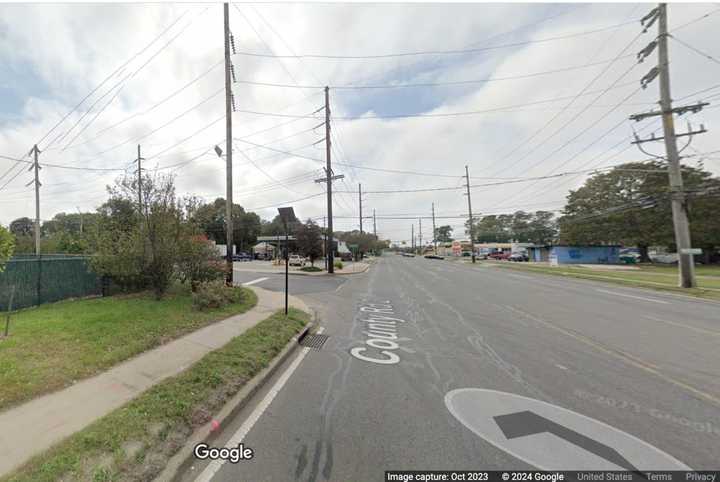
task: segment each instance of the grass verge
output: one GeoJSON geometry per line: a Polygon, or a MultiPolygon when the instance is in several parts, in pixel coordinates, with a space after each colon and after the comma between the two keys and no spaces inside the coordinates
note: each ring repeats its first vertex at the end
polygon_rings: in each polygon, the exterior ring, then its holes
{"type": "Polygon", "coordinates": [[[678,288],[677,283],[678,279],[677,268],[642,267],[638,270],[624,271],[601,270],[588,268],[565,266],[553,267],[519,263],[497,262],[492,265],[508,269],[512,269],[561,276],[598,281],[627,286],[646,288],[714,300],[720,300],[720,279],[713,275],[712,269],[706,270],[698,270],[705,273],[697,278],[698,287],[691,289],[678,288]]]}
{"type": "Polygon", "coordinates": [[[152,294],[145,293],[101,298],[62,301],[16,312],[11,317],[10,336],[0,342],[0,410],[70,385],[76,381],[96,374],[126,359],[219,320],[247,311],[257,304],[257,296],[250,290],[243,287],[243,301],[205,312],[193,310],[189,289],[183,286],[175,286],[163,300],[156,301],[152,294]]]}
{"type": "Polygon", "coordinates": [[[148,481],[158,475],[172,455],[180,449],[195,428],[209,421],[212,415],[249,380],[267,365],[309,321],[309,315],[291,307],[287,318],[281,310],[220,348],[208,354],[187,370],[156,385],[124,406],[116,410],[42,454],[35,457],[14,473],[0,480],[4,482],[83,481],[148,481]]]}

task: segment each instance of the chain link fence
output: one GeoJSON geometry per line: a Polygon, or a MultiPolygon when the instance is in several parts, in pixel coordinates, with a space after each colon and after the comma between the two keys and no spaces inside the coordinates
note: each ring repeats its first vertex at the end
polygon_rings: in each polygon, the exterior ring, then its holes
{"type": "Polygon", "coordinates": [[[41,255],[19,255],[12,258],[7,262],[5,269],[0,275],[0,312],[7,310],[11,294],[14,290],[12,306],[14,310],[75,297],[83,297],[93,295],[99,295],[103,293],[103,284],[101,278],[90,269],[90,257],[79,255],[53,254],[43,254],[41,255]]]}

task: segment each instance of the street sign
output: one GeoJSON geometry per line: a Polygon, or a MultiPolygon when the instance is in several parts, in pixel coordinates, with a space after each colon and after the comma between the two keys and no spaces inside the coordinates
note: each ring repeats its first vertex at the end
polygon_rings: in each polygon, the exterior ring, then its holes
{"type": "Polygon", "coordinates": [[[658,470],[692,470],[670,455],[643,441],[625,432],[592,418],[546,402],[510,393],[486,389],[464,388],[448,392],[445,397],[445,404],[454,417],[475,434],[498,448],[523,461],[542,470],[626,470],[635,471],[658,470]]]}
{"type": "Polygon", "coordinates": [[[698,248],[683,248],[685,249],[681,249],[681,254],[690,255],[701,255],[702,253],[702,249],[698,248]]]}

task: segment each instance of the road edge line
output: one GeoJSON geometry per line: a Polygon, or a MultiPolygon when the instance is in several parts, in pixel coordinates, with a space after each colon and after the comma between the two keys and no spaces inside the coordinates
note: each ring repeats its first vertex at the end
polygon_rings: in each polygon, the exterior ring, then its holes
{"type": "Polygon", "coordinates": [[[290,340],[279,354],[262,370],[244,385],[220,410],[209,422],[195,430],[178,452],[171,457],[162,472],[152,480],[159,482],[173,482],[180,481],[182,477],[188,470],[193,463],[197,463],[193,451],[194,447],[201,442],[210,445],[219,435],[227,422],[235,417],[250,401],[275,373],[280,366],[300,347],[300,342],[316,325],[310,321],[302,330],[290,340]],[[219,424],[213,429],[213,421],[219,424]]]}

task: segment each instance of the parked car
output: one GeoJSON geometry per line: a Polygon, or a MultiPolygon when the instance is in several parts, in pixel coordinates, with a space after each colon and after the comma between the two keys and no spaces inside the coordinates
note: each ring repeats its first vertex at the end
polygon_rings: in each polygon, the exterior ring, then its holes
{"type": "Polygon", "coordinates": [[[234,255],[233,256],[233,261],[241,261],[239,262],[252,261],[253,257],[249,254],[245,252],[239,252],[234,255]]]}
{"type": "Polygon", "coordinates": [[[512,255],[508,252],[497,251],[492,253],[488,254],[488,258],[498,260],[506,260],[512,255]]]}
{"type": "Polygon", "coordinates": [[[444,258],[445,257],[433,254],[428,254],[424,256],[424,258],[429,259],[434,259],[443,260],[444,258]]]}
{"type": "Polygon", "coordinates": [[[295,254],[296,255],[290,255],[289,258],[288,264],[291,266],[300,266],[300,267],[304,266],[305,262],[304,258],[300,256],[295,254]]]}
{"type": "Polygon", "coordinates": [[[529,259],[527,255],[523,253],[513,253],[507,258],[509,261],[520,262],[525,262],[529,261],[529,259]]]}

